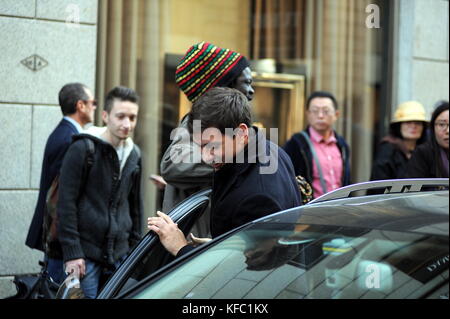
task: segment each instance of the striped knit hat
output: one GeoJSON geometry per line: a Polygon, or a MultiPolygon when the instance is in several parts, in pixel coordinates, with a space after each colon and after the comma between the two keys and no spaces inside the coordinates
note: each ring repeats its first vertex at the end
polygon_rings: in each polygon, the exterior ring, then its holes
{"type": "Polygon", "coordinates": [[[175,74],[175,80],[177,84],[191,102],[193,102],[210,88],[217,86],[228,86],[234,79],[240,75],[245,68],[249,66],[249,63],[245,57],[238,53],[228,49],[221,48],[207,42],[203,42],[191,46],[177,67],[175,74]]]}

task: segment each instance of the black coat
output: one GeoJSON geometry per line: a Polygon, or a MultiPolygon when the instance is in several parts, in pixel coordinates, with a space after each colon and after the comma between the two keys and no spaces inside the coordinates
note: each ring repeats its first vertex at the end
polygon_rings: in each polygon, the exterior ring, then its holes
{"type": "Polygon", "coordinates": [[[281,148],[267,140],[259,131],[256,138],[251,138],[248,145],[245,149],[246,155],[250,149],[257,149],[249,145],[256,141],[262,145],[260,149],[266,151],[256,156],[245,156],[245,162],[226,164],[214,174],[213,187],[211,199],[211,235],[216,237],[232,229],[251,221],[276,212],[301,205],[301,200],[290,158],[281,148]],[[277,169],[271,174],[265,174],[270,164],[278,163],[277,169]]]}
{"type": "Polygon", "coordinates": [[[140,240],[141,229],[142,203],[140,191],[141,165],[140,152],[136,145],[128,157],[121,173],[117,154],[112,145],[98,138],[88,134],[81,134],[74,137],[74,141],[66,153],[61,170],[57,211],[59,220],[58,229],[58,236],[63,252],[64,261],[82,258],[88,258],[103,264],[112,264],[129,252],[130,248],[140,240]],[[80,185],[82,179],[87,151],[86,146],[82,138],[89,138],[95,143],[95,150],[92,165],[87,176],[84,187],[80,185]]]}
{"type": "Polygon", "coordinates": [[[444,172],[441,161],[439,150],[436,146],[434,147],[432,146],[431,141],[427,141],[427,142],[418,146],[413,153],[407,165],[406,176],[408,178],[449,178],[449,174],[444,172]]]}
{"type": "Polygon", "coordinates": [[[26,241],[26,245],[32,248],[44,251],[43,244],[43,223],[44,213],[46,209],[46,196],[52,182],[59,173],[63,160],[65,154],[72,141],[72,136],[78,132],[75,126],[67,120],[63,119],[48,137],[45,148],[42,165],[40,184],[38,199],[35,209],[34,215],[30,225],[26,241]]]}
{"type": "Polygon", "coordinates": [[[384,142],[379,145],[374,162],[373,161],[371,176],[370,180],[381,180],[392,179],[405,178],[408,159],[405,154],[400,148],[399,146],[388,142],[384,142]]]}
{"type": "MultiPolygon", "coordinates": [[[[311,185],[313,181],[313,157],[308,144],[304,137],[299,133],[295,133],[286,143],[283,148],[290,157],[293,164],[296,176],[300,175],[306,179],[311,185]]],[[[348,185],[351,183],[350,168],[350,150],[348,145],[345,141],[343,137],[334,132],[337,140],[337,145],[341,153],[343,163],[342,186],[348,185]]],[[[309,126],[305,130],[309,137],[309,126]]]]}

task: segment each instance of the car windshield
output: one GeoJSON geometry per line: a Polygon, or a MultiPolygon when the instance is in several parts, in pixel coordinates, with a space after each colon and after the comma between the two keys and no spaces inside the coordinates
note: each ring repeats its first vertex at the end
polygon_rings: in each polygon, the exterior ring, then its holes
{"type": "Polygon", "coordinates": [[[281,224],[259,223],[243,230],[220,242],[162,276],[158,277],[136,293],[133,298],[208,298],[231,299],[318,298],[448,298],[448,273],[449,251],[448,237],[405,232],[396,232],[368,229],[298,224],[281,224]]]}

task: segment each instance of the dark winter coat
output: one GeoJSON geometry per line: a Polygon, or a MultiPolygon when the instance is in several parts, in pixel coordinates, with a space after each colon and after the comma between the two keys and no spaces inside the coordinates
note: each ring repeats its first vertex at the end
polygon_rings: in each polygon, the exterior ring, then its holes
{"type": "MultiPolygon", "coordinates": [[[[313,157],[308,144],[304,137],[299,133],[295,133],[285,144],[283,148],[290,157],[293,164],[296,176],[301,175],[312,185],[313,179],[313,157]]],[[[343,137],[334,132],[337,141],[337,145],[341,153],[343,163],[342,186],[350,185],[350,149],[343,137]]],[[[309,137],[309,126],[305,130],[309,137]]]]}
{"type": "Polygon", "coordinates": [[[46,196],[52,182],[59,173],[63,160],[65,154],[72,141],[72,136],[78,132],[75,126],[67,120],[63,119],[53,131],[48,138],[45,148],[42,165],[40,184],[38,199],[35,209],[34,215],[30,225],[26,241],[26,245],[32,248],[44,251],[43,242],[43,220],[46,209],[46,196]]]}
{"type": "MultiPolygon", "coordinates": [[[[418,146],[413,153],[407,165],[406,178],[449,178],[449,174],[444,172],[442,166],[440,154],[438,151],[440,151],[437,146],[433,147],[431,141],[427,141],[427,142],[418,146]]],[[[447,154],[448,157],[448,151],[447,154]]]]}
{"type": "MultiPolygon", "coordinates": [[[[211,235],[216,237],[232,229],[251,221],[276,212],[301,205],[301,200],[294,174],[292,164],[287,154],[280,148],[266,139],[259,131],[256,142],[263,144],[261,149],[266,151],[254,156],[245,156],[245,163],[228,163],[214,174],[213,187],[211,198],[211,235]],[[278,169],[272,174],[264,174],[264,168],[267,168],[268,163],[273,163],[278,160],[278,169]]],[[[244,151],[248,153],[249,145],[244,151]]]]}
{"type": "MultiPolygon", "coordinates": [[[[244,150],[245,154],[243,163],[232,163],[226,164],[214,174],[213,185],[211,197],[211,234],[214,238],[246,223],[274,213],[301,205],[301,198],[290,158],[281,148],[269,141],[255,128],[257,132],[257,139],[252,139],[244,150]],[[266,150],[255,156],[247,156],[248,150],[254,148],[251,143],[260,143],[261,150],[266,150]],[[274,173],[265,175],[265,170],[276,161],[278,166],[274,173]]],[[[182,248],[176,256],[181,256],[194,248],[189,245],[182,248]]]]}
{"type": "Polygon", "coordinates": [[[407,151],[400,138],[397,138],[388,136],[382,140],[377,150],[375,159],[372,166],[371,180],[380,180],[405,178],[406,168],[408,162],[407,151]]]}
{"type": "Polygon", "coordinates": [[[81,134],[76,136],[65,157],[60,176],[59,196],[57,210],[59,219],[58,232],[58,237],[61,244],[65,261],[81,258],[88,258],[96,262],[111,265],[125,255],[140,239],[142,207],[140,192],[141,161],[140,152],[136,145],[132,150],[121,173],[117,154],[112,145],[94,136],[87,134],[81,134]],[[89,138],[95,143],[95,151],[92,165],[87,176],[84,191],[80,191],[80,182],[87,152],[85,143],[80,139],[89,138]]]}

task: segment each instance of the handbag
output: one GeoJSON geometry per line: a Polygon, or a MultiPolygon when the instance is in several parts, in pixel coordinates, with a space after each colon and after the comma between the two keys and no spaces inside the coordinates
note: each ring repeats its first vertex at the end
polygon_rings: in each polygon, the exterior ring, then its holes
{"type": "Polygon", "coordinates": [[[297,185],[298,185],[301,195],[302,203],[304,205],[310,202],[313,198],[313,191],[311,186],[306,180],[303,176],[297,175],[299,176],[296,176],[297,185]]]}
{"type": "Polygon", "coordinates": [[[42,267],[42,271],[38,274],[26,275],[16,275],[13,281],[16,285],[17,291],[16,295],[6,298],[7,299],[55,299],[56,294],[59,288],[59,284],[53,281],[49,275],[44,262],[40,261],[38,262],[42,267]]]}

